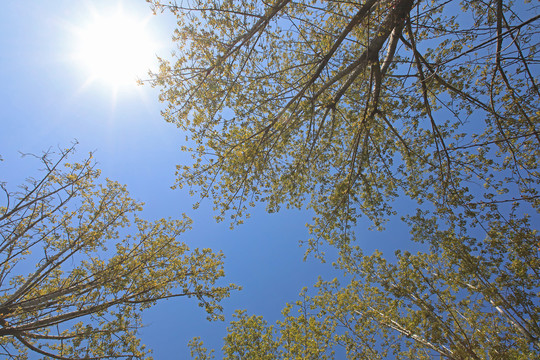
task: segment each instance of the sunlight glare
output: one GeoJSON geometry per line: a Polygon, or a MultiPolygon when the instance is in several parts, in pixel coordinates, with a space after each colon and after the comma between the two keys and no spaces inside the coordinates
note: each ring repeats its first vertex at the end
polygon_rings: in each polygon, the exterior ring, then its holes
{"type": "Polygon", "coordinates": [[[115,12],[105,15],[95,14],[91,22],[85,27],[80,29],[78,59],[89,74],[89,81],[99,80],[116,87],[136,84],[136,79],[145,76],[155,60],[155,44],[150,37],[147,30],[145,21],[138,21],[134,18],[128,16],[119,9],[115,12]]]}

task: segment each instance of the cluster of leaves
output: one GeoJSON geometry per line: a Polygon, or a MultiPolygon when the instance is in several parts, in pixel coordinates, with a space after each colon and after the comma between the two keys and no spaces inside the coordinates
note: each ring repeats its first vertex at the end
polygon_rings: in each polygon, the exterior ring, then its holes
{"type": "Polygon", "coordinates": [[[219,302],[236,286],[217,286],[216,282],[223,276],[223,255],[207,249],[190,250],[187,245],[178,241],[178,236],[190,227],[191,219],[148,221],[137,216],[143,205],[130,198],[125,187],[113,181],[99,182],[100,171],[96,169],[91,157],[83,162],[70,164],[66,160],[75,148],[71,148],[56,154],[46,153],[40,158],[43,168],[39,178],[31,178],[16,191],[10,191],[2,184],[6,202],[0,209],[0,348],[3,355],[23,359],[29,349],[42,355],[57,359],[90,358],[96,359],[117,357],[147,358],[148,351],[136,336],[141,323],[141,311],[155,304],[158,300],[176,297],[196,297],[212,319],[221,318],[219,302]]]}
{"type": "MultiPolygon", "coordinates": [[[[161,100],[169,104],[164,118],[187,132],[194,163],[177,167],[178,186],[187,185],[202,198],[211,197],[221,220],[226,214],[239,223],[250,206],[263,201],[271,212],[282,206],[315,210],[308,248],[322,258],[325,243],[340,248],[340,265],[353,279],[347,287],[321,281],[318,294],[299,303],[300,315],[291,317],[288,307],[277,327],[270,327],[260,318],[240,314],[229,330],[224,349],[228,358],[307,358],[332,357],[333,346],[342,344],[351,358],[403,357],[428,358],[436,355],[448,358],[532,358],[540,352],[538,317],[539,274],[538,270],[539,240],[534,226],[539,213],[540,105],[538,72],[539,4],[501,0],[424,1],[404,0],[327,1],[189,0],[174,2],[153,1],[156,11],[167,9],[177,15],[178,25],[174,37],[179,46],[173,61],[164,60],[152,83],[161,88],[161,100]],[[392,202],[398,197],[409,198],[419,211],[402,216],[411,226],[412,240],[425,243],[429,251],[415,255],[397,253],[397,263],[391,266],[378,255],[364,256],[352,241],[359,216],[366,216],[377,229],[395,212],[392,202]]],[[[198,339],[192,343],[193,356],[210,357],[198,339]]]]}

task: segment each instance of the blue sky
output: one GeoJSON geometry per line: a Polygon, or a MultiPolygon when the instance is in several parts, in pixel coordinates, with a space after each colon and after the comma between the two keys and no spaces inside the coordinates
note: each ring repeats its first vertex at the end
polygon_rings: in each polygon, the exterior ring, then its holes
{"type": "MultiPolygon", "coordinates": [[[[18,152],[38,153],[51,147],[68,147],[75,138],[79,141],[78,156],[83,157],[88,151],[93,151],[104,176],[126,184],[133,197],[146,203],[144,215],[148,218],[177,217],[185,211],[194,221],[194,228],[182,239],[192,247],[210,247],[217,251],[222,249],[226,256],[226,282],[233,282],[244,287],[224,303],[226,319],[224,323],[207,323],[203,310],[193,301],[186,299],[162,302],[145,314],[144,321],[148,326],[141,331],[143,342],[154,350],[155,359],[189,358],[187,343],[193,336],[201,336],[208,347],[219,349],[231,314],[236,309],[247,309],[250,314],[262,315],[270,322],[275,322],[286,302],[295,301],[302,287],[314,285],[319,275],[329,280],[337,275],[328,264],[321,264],[316,260],[302,261],[304,249],[299,247],[299,240],[309,238],[305,225],[312,218],[308,212],[286,211],[268,215],[260,205],[245,224],[230,232],[228,223],[215,223],[209,201],[196,211],[190,207],[198,199],[189,197],[186,190],[170,190],[174,180],[175,165],[187,161],[188,155],[179,152],[185,136],[174,126],[166,123],[160,116],[161,105],[157,99],[158,91],[149,87],[124,86],[116,91],[102,80],[88,83],[89,75],[73,54],[78,45],[74,30],[89,21],[92,11],[105,14],[115,1],[11,1],[3,3],[0,19],[0,153],[5,161],[0,164],[0,179],[14,186],[35,170],[37,162],[21,159],[18,152]]],[[[168,13],[153,17],[145,0],[123,1],[125,14],[147,21],[146,29],[159,44],[156,51],[165,57],[171,50],[170,36],[175,21],[168,13]]],[[[404,228],[399,225],[392,233],[380,234],[366,231],[359,234],[359,243],[368,253],[377,247],[387,253],[395,245],[406,241],[405,237],[397,238],[395,234],[405,235],[404,228]]]]}

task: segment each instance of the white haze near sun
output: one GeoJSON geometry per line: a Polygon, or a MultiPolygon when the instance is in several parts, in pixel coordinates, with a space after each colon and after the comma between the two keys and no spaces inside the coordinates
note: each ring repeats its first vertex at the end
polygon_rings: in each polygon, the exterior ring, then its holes
{"type": "Polygon", "coordinates": [[[159,45],[153,37],[147,25],[151,15],[150,11],[145,17],[129,12],[129,8],[125,8],[121,5],[107,9],[99,9],[88,7],[88,17],[81,20],[81,24],[72,24],[75,35],[74,56],[73,58],[79,68],[85,73],[86,79],[85,87],[93,83],[110,87],[116,92],[123,88],[136,86],[137,80],[147,78],[148,71],[155,65],[159,45]]]}

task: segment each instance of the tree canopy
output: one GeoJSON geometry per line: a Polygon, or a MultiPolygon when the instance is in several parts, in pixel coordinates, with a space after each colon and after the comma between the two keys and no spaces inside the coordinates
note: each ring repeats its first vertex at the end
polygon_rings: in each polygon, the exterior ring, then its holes
{"type": "MultiPolygon", "coordinates": [[[[317,296],[302,298],[293,317],[290,305],[274,328],[259,318],[240,313],[232,324],[223,349],[228,358],[307,358],[332,357],[333,346],[342,345],[351,358],[401,357],[428,358],[435,355],[455,359],[535,357],[540,350],[538,255],[540,250],[537,229],[539,205],[540,95],[538,83],[539,4],[526,1],[445,1],[382,0],[350,1],[232,0],[219,2],[199,0],[171,2],[152,1],[156,10],[171,10],[179,23],[173,35],[179,46],[172,60],[163,59],[152,83],[161,88],[161,98],[168,106],[163,116],[187,133],[185,150],[193,154],[194,163],[178,165],[178,186],[188,186],[203,199],[211,197],[222,220],[229,214],[234,222],[241,222],[249,207],[263,201],[269,211],[278,211],[281,206],[312,209],[315,213],[307,249],[323,258],[326,243],[340,248],[339,266],[353,279],[346,285],[320,281],[317,296]],[[400,214],[411,227],[411,240],[426,244],[426,251],[417,254],[397,253],[394,265],[378,255],[366,256],[353,243],[359,217],[366,216],[377,229],[396,213],[394,202],[398,197],[414,210],[400,214]]],[[[192,344],[193,356],[209,357],[197,339],[192,344]]]]}
{"type": "Polygon", "coordinates": [[[24,359],[29,349],[48,358],[61,359],[147,358],[149,352],[137,337],[137,331],[141,324],[141,311],[154,305],[160,300],[178,297],[196,297],[212,319],[221,318],[221,302],[235,286],[219,286],[215,284],[223,275],[223,255],[207,249],[191,249],[177,239],[190,225],[191,219],[146,221],[137,215],[142,209],[142,204],[131,199],[125,187],[111,180],[99,181],[100,174],[91,157],[82,162],[74,163],[66,162],[75,149],[71,147],[56,154],[49,152],[39,157],[42,167],[39,178],[30,178],[16,190],[9,190],[7,184],[0,183],[5,196],[0,212],[0,353],[11,358],[24,359]]]}
{"type": "Polygon", "coordinates": [[[176,14],[178,22],[174,37],[179,46],[172,61],[163,60],[153,83],[162,88],[161,99],[169,105],[164,117],[186,131],[194,146],[187,148],[195,158],[194,164],[178,166],[178,186],[186,185],[215,202],[218,210],[237,219],[259,200],[265,202],[271,212],[281,207],[312,207],[318,215],[314,223],[312,249],[321,240],[339,245],[348,243],[358,216],[366,215],[379,227],[393,211],[392,200],[404,194],[418,203],[428,202],[442,212],[479,213],[495,204],[518,202],[538,207],[536,162],[540,140],[537,130],[539,93],[535,71],[537,66],[538,6],[533,3],[466,1],[404,1],[328,2],[283,0],[269,3],[257,1],[186,1],[167,4],[154,1],[156,8],[168,8],[176,14]]]}
{"type": "MultiPolygon", "coordinates": [[[[412,254],[408,252],[398,252],[396,264],[385,260],[380,251],[368,256],[355,256],[340,264],[350,277],[343,283],[335,279],[329,281],[319,280],[313,291],[303,290],[298,301],[286,305],[279,320],[272,326],[261,316],[247,315],[245,311],[237,311],[224,340],[223,352],[225,359],[338,359],[342,358],[371,360],[376,359],[535,359],[540,352],[538,317],[539,313],[537,268],[540,264],[536,248],[522,242],[523,234],[514,234],[520,239],[509,244],[482,244],[484,248],[473,251],[466,245],[461,245],[448,233],[443,251],[412,254]],[[504,264],[502,258],[512,258],[512,264],[504,264]]],[[[200,360],[212,357],[197,337],[190,344],[194,358],[200,360]]]]}

